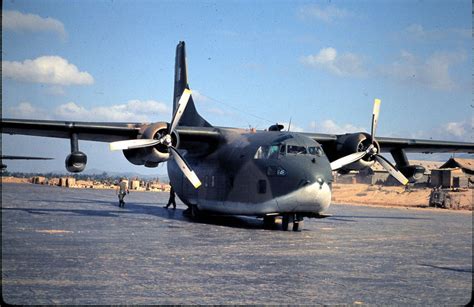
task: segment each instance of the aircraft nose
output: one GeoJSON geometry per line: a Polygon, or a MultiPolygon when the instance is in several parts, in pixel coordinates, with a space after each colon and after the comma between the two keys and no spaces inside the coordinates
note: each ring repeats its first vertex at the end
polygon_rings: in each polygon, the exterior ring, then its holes
{"type": "Polygon", "coordinates": [[[315,182],[309,183],[302,188],[299,192],[297,196],[297,201],[298,205],[296,209],[297,211],[306,212],[320,212],[324,211],[329,208],[331,200],[331,189],[329,184],[321,178],[317,178],[315,182]]]}

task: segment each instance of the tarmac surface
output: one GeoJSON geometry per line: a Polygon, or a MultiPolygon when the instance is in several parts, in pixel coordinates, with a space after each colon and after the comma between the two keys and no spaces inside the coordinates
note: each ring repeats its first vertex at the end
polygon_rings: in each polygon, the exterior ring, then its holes
{"type": "Polygon", "coordinates": [[[115,190],[84,190],[24,184],[2,184],[2,293],[4,302],[12,304],[299,304],[407,304],[465,305],[471,300],[472,278],[472,212],[334,205],[328,211],[332,216],[325,219],[306,219],[302,232],[265,230],[261,219],[244,217],[213,217],[197,222],[181,215],[186,206],[179,202],[176,211],[162,208],[168,198],[167,193],[132,192],[125,199],[125,209],[119,208],[115,190]]]}

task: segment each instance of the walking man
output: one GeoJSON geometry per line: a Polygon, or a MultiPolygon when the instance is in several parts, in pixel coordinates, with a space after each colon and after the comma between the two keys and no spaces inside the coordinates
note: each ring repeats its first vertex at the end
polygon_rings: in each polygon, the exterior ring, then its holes
{"type": "Polygon", "coordinates": [[[125,204],[124,199],[125,195],[129,193],[128,184],[128,183],[126,180],[122,179],[119,184],[118,196],[119,200],[119,207],[123,208],[125,204]]]}
{"type": "Polygon", "coordinates": [[[170,194],[168,203],[164,208],[168,209],[168,208],[172,203],[173,205],[173,209],[176,209],[175,194],[175,192],[173,186],[171,186],[170,190],[170,194]]]}

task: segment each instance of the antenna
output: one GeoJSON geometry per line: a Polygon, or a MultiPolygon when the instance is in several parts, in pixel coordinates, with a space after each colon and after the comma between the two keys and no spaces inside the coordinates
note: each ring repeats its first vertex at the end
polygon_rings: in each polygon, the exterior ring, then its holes
{"type": "Polygon", "coordinates": [[[292,117],[290,117],[288,128],[288,132],[290,132],[291,123],[292,119],[292,117]]]}

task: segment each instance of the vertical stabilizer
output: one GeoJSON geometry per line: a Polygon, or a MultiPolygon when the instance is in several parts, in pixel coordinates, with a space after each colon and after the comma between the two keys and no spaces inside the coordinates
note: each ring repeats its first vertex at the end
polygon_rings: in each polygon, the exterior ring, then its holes
{"type": "MultiPolygon", "coordinates": [[[[176,112],[178,102],[184,90],[189,88],[187,80],[187,70],[186,59],[185,44],[182,40],[177,46],[176,52],[175,75],[174,89],[173,106],[173,112],[176,112]]],[[[180,120],[178,124],[180,126],[212,127],[207,121],[200,116],[195,107],[194,102],[192,96],[191,96],[180,120]]]]}

